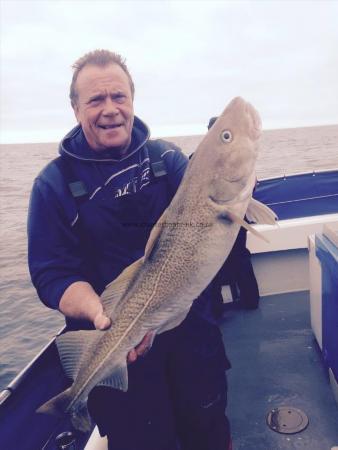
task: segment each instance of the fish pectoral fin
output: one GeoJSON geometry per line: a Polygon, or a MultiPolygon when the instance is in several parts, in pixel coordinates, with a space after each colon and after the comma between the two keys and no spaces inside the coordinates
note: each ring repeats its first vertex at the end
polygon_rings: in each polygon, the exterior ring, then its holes
{"type": "Polygon", "coordinates": [[[258,201],[253,198],[251,198],[248,208],[246,212],[246,216],[249,221],[262,224],[268,224],[275,225],[278,218],[276,214],[269,207],[258,201]]]}
{"type": "Polygon", "coordinates": [[[162,232],[163,225],[165,221],[166,217],[166,214],[167,210],[165,210],[157,222],[152,229],[147,242],[145,249],[145,254],[144,256],[145,260],[150,258],[153,251],[160,236],[162,232]]]}
{"type": "Polygon", "coordinates": [[[127,291],[132,281],[136,276],[143,264],[144,258],[142,257],[124,269],[121,273],[117,278],[107,285],[103,293],[101,294],[100,299],[102,303],[105,314],[113,320],[118,306],[119,302],[124,295],[127,291]]]}
{"type": "Polygon", "coordinates": [[[227,222],[233,222],[238,224],[256,236],[268,243],[269,243],[269,241],[263,234],[259,232],[252,226],[239,216],[229,209],[225,211],[218,217],[227,222]]]}
{"type": "Polygon", "coordinates": [[[56,337],[56,343],[62,366],[67,376],[68,377],[74,380],[78,374],[81,364],[86,358],[90,356],[92,346],[96,344],[101,339],[103,334],[102,331],[96,330],[82,330],[78,331],[70,331],[56,337]]]}
{"type": "Polygon", "coordinates": [[[121,390],[125,392],[128,390],[128,373],[126,361],[125,359],[124,363],[117,367],[112,374],[112,375],[106,378],[99,383],[98,382],[98,386],[104,386],[113,388],[121,390]]]}

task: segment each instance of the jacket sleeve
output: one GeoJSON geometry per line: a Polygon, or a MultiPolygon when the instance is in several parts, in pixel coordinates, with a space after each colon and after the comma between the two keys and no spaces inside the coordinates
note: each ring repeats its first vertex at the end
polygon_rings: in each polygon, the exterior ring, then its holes
{"type": "Polygon", "coordinates": [[[76,281],[86,281],[84,274],[84,267],[77,238],[73,232],[69,221],[56,194],[46,182],[38,177],[35,181],[31,194],[28,216],[28,263],[32,281],[42,302],[51,308],[57,309],[61,298],[68,286],[76,281]]]}

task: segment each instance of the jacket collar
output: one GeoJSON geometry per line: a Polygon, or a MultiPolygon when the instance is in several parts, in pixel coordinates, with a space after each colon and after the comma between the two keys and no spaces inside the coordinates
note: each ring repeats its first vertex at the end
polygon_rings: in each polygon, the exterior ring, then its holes
{"type": "Polygon", "coordinates": [[[108,150],[101,152],[96,152],[91,149],[84,135],[81,125],[76,126],[64,137],[59,146],[59,151],[60,155],[65,154],[73,158],[84,161],[95,162],[113,162],[122,161],[128,158],[140,149],[146,143],[150,135],[149,127],[135,115],[133,127],[131,143],[127,153],[124,157],[119,159],[114,158],[113,151],[108,150]]]}

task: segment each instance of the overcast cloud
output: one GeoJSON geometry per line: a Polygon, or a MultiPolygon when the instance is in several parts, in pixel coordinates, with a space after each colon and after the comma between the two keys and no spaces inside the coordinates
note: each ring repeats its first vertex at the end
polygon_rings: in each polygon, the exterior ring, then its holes
{"type": "Polygon", "coordinates": [[[154,135],[203,133],[210,116],[218,114],[233,96],[240,95],[249,100],[260,111],[265,129],[338,123],[338,1],[333,1],[170,1],[17,1],[1,0],[1,142],[58,141],[75,123],[68,99],[72,63],[86,52],[98,48],[110,49],[125,56],[136,86],[135,113],[150,126],[154,135]]]}

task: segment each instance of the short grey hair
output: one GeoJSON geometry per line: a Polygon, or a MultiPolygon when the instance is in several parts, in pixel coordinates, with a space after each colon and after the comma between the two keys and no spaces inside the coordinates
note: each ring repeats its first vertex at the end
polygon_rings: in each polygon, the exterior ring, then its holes
{"type": "Polygon", "coordinates": [[[72,79],[70,87],[70,93],[69,95],[73,109],[77,103],[78,95],[76,88],[76,82],[80,71],[87,65],[95,65],[100,67],[104,67],[111,64],[115,64],[121,67],[121,68],[126,74],[129,80],[132,96],[134,98],[135,89],[133,81],[129,71],[126,64],[125,59],[120,54],[112,52],[107,50],[102,49],[98,49],[93,51],[86,54],[78,59],[72,66],[74,70],[72,79]]]}

